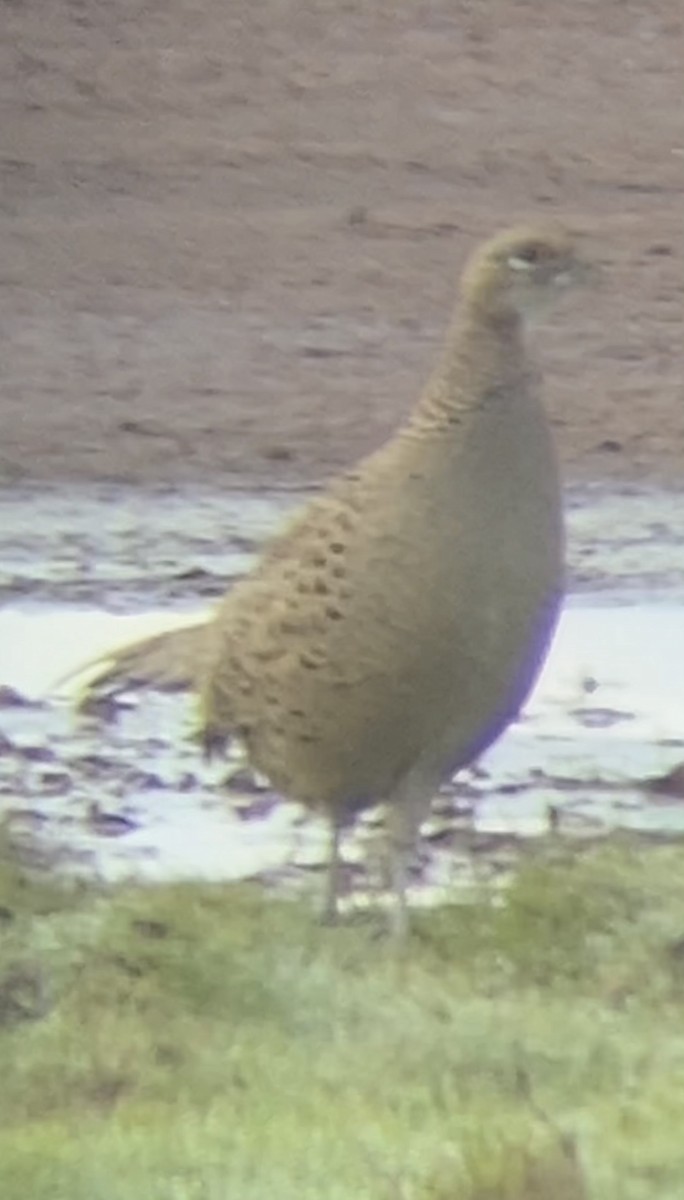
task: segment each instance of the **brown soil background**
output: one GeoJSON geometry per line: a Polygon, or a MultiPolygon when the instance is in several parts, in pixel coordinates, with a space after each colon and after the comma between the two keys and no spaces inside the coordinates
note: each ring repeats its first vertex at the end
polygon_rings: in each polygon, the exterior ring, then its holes
{"type": "Polygon", "coordinates": [[[297,483],[323,477],[378,443],[410,405],[428,369],[453,300],[457,272],[472,242],[504,222],[536,215],[565,217],[584,231],[606,269],[604,286],[559,313],[537,341],[547,372],[547,392],[564,459],[573,477],[682,481],[684,474],[683,268],[684,264],[684,21],[681,0],[334,0],[4,0],[0,17],[0,335],[2,339],[0,481],[109,480],[145,482],[297,483]]]}

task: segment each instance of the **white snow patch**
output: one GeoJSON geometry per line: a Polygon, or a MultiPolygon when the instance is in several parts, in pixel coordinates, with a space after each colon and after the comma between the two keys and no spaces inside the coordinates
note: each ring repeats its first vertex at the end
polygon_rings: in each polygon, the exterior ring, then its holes
{"type": "Polygon", "coordinates": [[[66,682],[65,691],[74,691],[87,675],[90,662],[138,639],[181,626],[190,626],[201,621],[206,612],[199,610],[183,613],[171,613],[167,610],[133,614],[117,614],[97,609],[27,607],[0,610],[0,684],[9,685],[29,698],[47,697],[64,677],[75,671],[75,678],[66,682]]]}
{"type": "MultiPolygon", "coordinates": [[[[477,827],[484,831],[512,831],[532,837],[548,828],[548,806],[559,801],[558,779],[586,782],[586,798],[573,794],[574,812],[614,811],[617,825],[684,832],[684,805],[676,800],[649,808],[638,786],[647,776],[661,774],[684,759],[684,606],[673,603],[629,604],[603,597],[572,597],[564,609],[548,660],[523,714],[481,761],[486,772],[477,813],[477,827]],[[613,799],[597,794],[596,783],[621,784],[613,799]],[[506,793],[502,786],[523,783],[522,791],[506,793]]],[[[197,798],[166,792],[136,797],[137,808],[144,806],[142,824],[121,838],[104,838],[82,829],[75,838],[77,846],[95,857],[99,873],[110,880],[130,875],[151,879],[188,878],[235,879],[282,864],[293,851],[297,810],[291,805],[277,806],[264,820],[241,820],[219,801],[198,804],[197,798]]],[[[0,609],[0,682],[32,697],[50,696],[57,680],[94,658],[139,637],[202,620],[203,610],[180,613],[156,612],[125,616],[100,610],[32,607],[0,609]]],[[[61,800],[36,797],[36,807],[58,811],[61,800]]]]}

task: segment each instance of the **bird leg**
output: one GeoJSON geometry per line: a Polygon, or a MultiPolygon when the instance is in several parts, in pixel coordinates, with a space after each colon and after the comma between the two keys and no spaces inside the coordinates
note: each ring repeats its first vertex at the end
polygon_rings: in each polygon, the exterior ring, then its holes
{"type": "Polygon", "coordinates": [[[330,824],[329,859],[322,918],[324,924],[336,924],[338,919],[338,904],[341,886],[341,871],[340,846],[342,823],[335,814],[330,814],[330,824]]]}
{"type": "Polygon", "coordinates": [[[408,879],[409,866],[415,850],[419,829],[432,794],[430,781],[426,780],[424,771],[414,771],[405,776],[387,800],[387,839],[390,885],[395,898],[390,917],[390,933],[394,939],[403,940],[408,934],[409,924],[406,894],[408,879]]]}

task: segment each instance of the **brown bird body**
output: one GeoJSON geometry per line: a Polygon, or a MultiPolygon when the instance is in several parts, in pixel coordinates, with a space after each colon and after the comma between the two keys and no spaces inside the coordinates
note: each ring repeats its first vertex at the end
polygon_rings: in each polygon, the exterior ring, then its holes
{"type": "Polygon", "coordinates": [[[405,925],[405,873],[419,824],[438,785],[488,746],[519,711],[547,651],[563,589],[563,539],[560,486],[550,434],[523,342],[524,318],[582,271],[570,238],[561,230],[525,228],[501,234],[478,251],[464,274],[461,300],[440,361],[408,421],[391,440],[304,509],[266,551],[251,574],[228,593],[203,631],[180,630],[173,665],[173,633],[125,650],[106,674],[178,681],[194,654],[205,746],[214,751],[231,735],[243,741],[250,761],[285,794],[329,815],[332,829],[332,861],[326,909],[331,917],[337,905],[338,829],[356,812],[379,801],[387,803],[397,929],[405,925]]]}

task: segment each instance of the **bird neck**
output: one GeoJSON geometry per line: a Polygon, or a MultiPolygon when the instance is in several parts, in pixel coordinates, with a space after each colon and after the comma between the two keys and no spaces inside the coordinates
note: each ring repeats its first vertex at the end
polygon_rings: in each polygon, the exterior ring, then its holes
{"type": "Polygon", "coordinates": [[[522,320],[516,312],[506,309],[482,312],[474,308],[468,308],[458,314],[447,336],[441,359],[426,385],[409,422],[409,427],[423,433],[430,431],[442,432],[462,426],[463,422],[501,401],[508,404],[514,396],[526,394],[530,370],[523,339],[522,320]]]}

